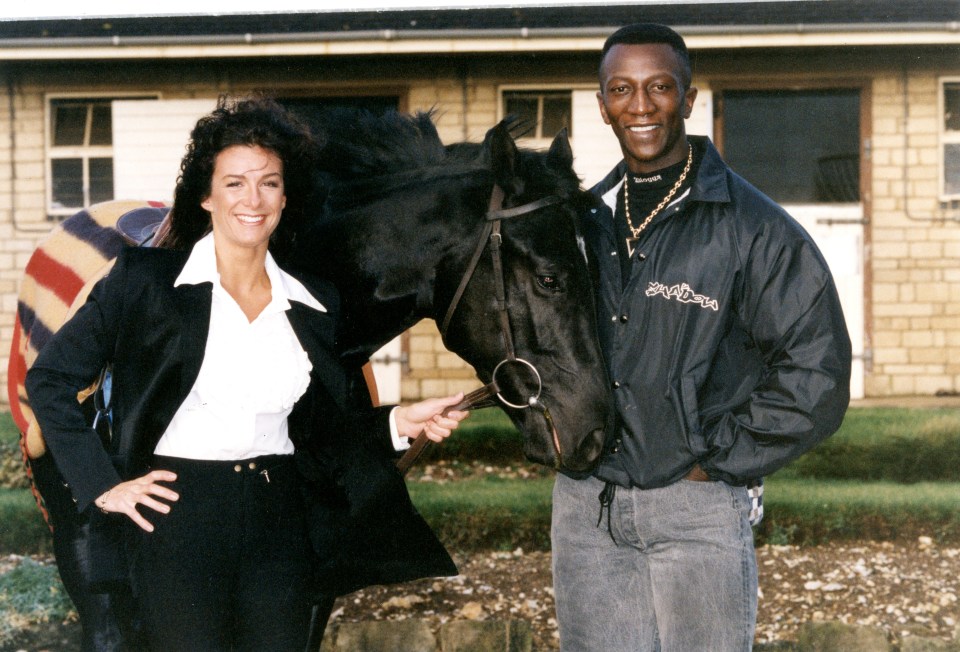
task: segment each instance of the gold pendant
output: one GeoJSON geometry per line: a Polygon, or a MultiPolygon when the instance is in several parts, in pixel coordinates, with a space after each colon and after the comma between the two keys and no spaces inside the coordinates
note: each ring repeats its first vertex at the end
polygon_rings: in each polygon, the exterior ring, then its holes
{"type": "Polygon", "coordinates": [[[626,237],[626,246],[628,253],[628,257],[632,257],[634,252],[636,243],[637,243],[638,239],[637,237],[626,237]]]}

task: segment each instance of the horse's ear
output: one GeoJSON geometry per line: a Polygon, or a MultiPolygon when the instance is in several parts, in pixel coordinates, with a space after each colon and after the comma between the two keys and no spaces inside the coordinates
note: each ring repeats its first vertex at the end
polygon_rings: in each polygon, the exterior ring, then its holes
{"type": "Polygon", "coordinates": [[[573,153],[569,143],[567,128],[563,128],[554,139],[549,149],[547,157],[548,162],[554,167],[566,170],[572,168],[573,162],[573,153]]]}
{"type": "Polygon", "coordinates": [[[484,141],[484,147],[495,182],[509,195],[519,192],[518,179],[519,152],[505,124],[501,122],[487,132],[484,141]]]}

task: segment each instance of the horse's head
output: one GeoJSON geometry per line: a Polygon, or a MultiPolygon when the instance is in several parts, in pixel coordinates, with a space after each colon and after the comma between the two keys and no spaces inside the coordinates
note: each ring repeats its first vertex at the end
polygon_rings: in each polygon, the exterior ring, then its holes
{"type": "Polygon", "coordinates": [[[558,137],[547,153],[518,150],[505,122],[490,130],[484,143],[460,143],[444,147],[428,114],[348,115],[322,125],[329,136],[319,162],[324,184],[323,210],[311,232],[303,235],[305,266],[337,282],[342,300],[340,343],[345,360],[364,362],[376,349],[423,318],[432,316],[442,328],[446,346],[467,361],[486,384],[496,379],[502,400],[521,407],[503,406],[524,435],[526,455],[533,461],[577,472],[591,467],[599,457],[605,423],[611,413],[610,397],[597,337],[590,279],[576,228],[578,212],[589,199],[572,168],[572,154],[565,135],[558,137]],[[499,311],[497,283],[486,217],[494,187],[499,189],[497,205],[508,211],[523,206],[522,215],[503,219],[499,238],[505,312],[499,311]],[[519,362],[499,363],[508,358],[511,342],[519,362]]]}
{"type": "Polygon", "coordinates": [[[592,467],[601,451],[605,423],[611,414],[609,387],[596,333],[594,301],[582,242],[577,232],[578,213],[589,200],[572,168],[573,157],[565,132],[557,137],[547,153],[518,150],[504,122],[487,133],[481,156],[488,166],[492,183],[484,186],[491,198],[485,214],[447,268],[437,273],[435,306],[445,345],[472,365],[483,382],[495,382],[503,408],[524,434],[524,450],[528,459],[562,469],[581,472],[592,467]]]}

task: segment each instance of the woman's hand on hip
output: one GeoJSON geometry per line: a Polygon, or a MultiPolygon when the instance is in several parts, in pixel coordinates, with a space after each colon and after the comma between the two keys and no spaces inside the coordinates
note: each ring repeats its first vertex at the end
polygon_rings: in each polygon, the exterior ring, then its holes
{"type": "Polygon", "coordinates": [[[154,531],[154,526],[137,511],[136,507],[141,504],[163,514],[168,514],[172,507],[156,498],[172,501],[177,501],[180,495],[158,482],[171,482],[176,480],[176,474],[170,471],[154,470],[140,477],[118,484],[94,500],[96,506],[105,513],[124,513],[146,532],[154,531]]]}
{"type": "Polygon", "coordinates": [[[415,438],[423,431],[431,441],[440,442],[451,434],[468,415],[469,411],[451,409],[458,405],[463,399],[463,392],[456,395],[440,398],[427,399],[407,406],[398,408],[396,412],[396,423],[399,434],[411,438],[415,438]]]}

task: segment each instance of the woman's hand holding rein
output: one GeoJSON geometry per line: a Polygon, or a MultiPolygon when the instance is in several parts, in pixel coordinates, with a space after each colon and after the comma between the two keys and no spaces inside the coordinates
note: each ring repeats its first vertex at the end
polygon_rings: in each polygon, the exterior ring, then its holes
{"type": "Polygon", "coordinates": [[[137,511],[137,505],[141,504],[163,514],[167,514],[171,509],[169,505],[156,499],[155,497],[170,501],[176,501],[179,497],[178,493],[157,482],[171,482],[176,480],[176,474],[170,471],[154,470],[140,477],[117,484],[94,501],[96,506],[104,513],[124,513],[146,532],[154,531],[154,526],[137,511]]]}
{"type": "Polygon", "coordinates": [[[462,401],[463,392],[456,395],[442,398],[427,399],[405,407],[398,408],[395,414],[396,423],[399,434],[414,439],[423,431],[431,441],[440,442],[451,434],[468,415],[468,411],[448,410],[462,401]]]}

